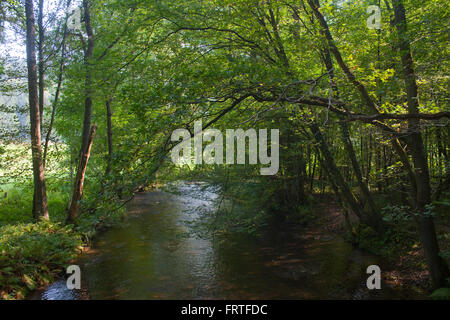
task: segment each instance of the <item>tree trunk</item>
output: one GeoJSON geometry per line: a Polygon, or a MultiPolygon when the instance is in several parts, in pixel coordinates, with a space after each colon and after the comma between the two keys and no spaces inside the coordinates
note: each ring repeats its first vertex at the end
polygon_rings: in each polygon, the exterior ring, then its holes
{"type": "Polygon", "coordinates": [[[382,156],[383,146],[379,146],[375,145],[375,151],[376,155],[375,158],[376,182],[377,191],[381,194],[383,191],[383,189],[381,181],[382,160],[382,156]]]}
{"type": "Polygon", "coordinates": [[[310,125],[310,130],[315,139],[319,145],[318,146],[322,154],[323,161],[328,169],[327,172],[332,175],[330,177],[341,189],[341,193],[343,197],[347,202],[354,213],[362,220],[363,220],[362,210],[350,188],[344,180],[343,176],[337,167],[333,157],[329,149],[317,124],[314,123],[310,125]]]}
{"type": "Polygon", "coordinates": [[[446,182],[450,180],[448,167],[450,167],[449,159],[447,155],[446,147],[444,146],[440,127],[437,127],[436,130],[437,150],[438,149],[437,155],[438,161],[439,178],[438,185],[435,192],[433,196],[433,200],[438,201],[443,191],[448,189],[448,182],[446,186],[446,182]],[[445,173],[443,172],[445,168],[445,173]]]}
{"type": "Polygon", "coordinates": [[[44,148],[43,163],[43,164],[45,168],[46,164],[48,149],[49,142],[51,135],[54,123],[54,121],[56,113],[56,109],[59,98],[60,91],[62,83],[63,69],[63,63],[61,60],[60,72],[58,76],[58,82],[54,100],[52,107],[51,119],[50,122],[48,130],[46,136],[44,148]]]}
{"type": "Polygon", "coordinates": [[[33,9],[33,4],[32,0],[25,0],[26,26],[26,39],[27,57],[28,79],[29,100],[30,108],[31,141],[32,155],[34,188],[33,205],[33,217],[37,220],[49,218],[48,211],[45,178],[45,173],[42,158],[40,120],[39,104],[38,100],[37,73],[35,41],[35,21],[33,9]]]}
{"type": "MultiPolygon", "coordinates": [[[[434,288],[442,287],[446,285],[446,279],[450,274],[448,266],[439,254],[439,248],[432,216],[425,214],[427,205],[431,203],[431,191],[428,165],[420,125],[420,120],[416,119],[408,119],[409,141],[409,148],[413,161],[417,187],[415,209],[418,215],[417,220],[422,243],[432,282],[434,288]]],[[[392,0],[395,18],[394,21],[397,31],[398,42],[403,70],[403,76],[407,98],[408,112],[412,114],[419,113],[418,90],[409,40],[407,34],[407,26],[405,10],[402,0],[392,0]]]]}
{"type": "Polygon", "coordinates": [[[112,123],[111,116],[112,118],[111,104],[113,99],[111,95],[106,101],[107,121],[107,132],[108,152],[108,161],[106,170],[105,174],[107,175],[110,173],[112,164],[113,144],[112,123]]]}
{"type": "Polygon", "coordinates": [[[38,23],[38,56],[39,64],[38,62],[39,84],[39,110],[41,122],[40,124],[41,128],[41,133],[43,130],[43,122],[44,100],[44,93],[45,89],[44,76],[44,38],[43,15],[43,10],[44,0],[39,0],[38,23]]]}
{"type": "Polygon", "coordinates": [[[389,157],[389,161],[388,163],[387,151],[387,147],[385,146],[383,146],[383,182],[384,180],[385,189],[388,189],[390,185],[390,182],[388,170],[388,166],[390,165],[391,161],[391,157],[389,157]]]}
{"type": "Polygon", "coordinates": [[[67,222],[73,224],[78,216],[79,208],[79,201],[82,199],[85,174],[86,169],[90,155],[91,149],[97,127],[96,123],[90,130],[90,134],[88,138],[88,144],[86,150],[80,155],[80,159],[78,167],[77,175],[75,180],[75,184],[68,213],[67,222]]]}
{"type": "Polygon", "coordinates": [[[366,155],[367,153],[367,161],[366,176],[366,181],[365,183],[368,190],[370,187],[370,175],[372,163],[372,137],[370,131],[369,131],[367,147],[366,155]]]}
{"type": "Polygon", "coordinates": [[[374,226],[375,230],[381,233],[384,232],[383,221],[381,216],[371,195],[367,185],[363,180],[362,172],[361,172],[352,143],[350,139],[350,135],[348,126],[346,122],[341,122],[341,126],[342,136],[345,148],[351,161],[352,165],[359,187],[364,198],[367,204],[369,210],[367,219],[370,221],[370,225],[374,226]]]}
{"type": "Polygon", "coordinates": [[[92,105],[92,70],[91,62],[94,46],[94,38],[91,23],[89,0],[83,0],[84,17],[85,27],[88,38],[88,44],[84,54],[85,76],[85,105],[81,147],[79,154],[79,163],[76,176],[74,189],[72,195],[67,219],[67,223],[74,223],[76,218],[78,217],[79,203],[82,197],[85,172],[90,152],[91,147],[97,126],[95,124],[91,129],[92,105]]]}
{"type": "Polygon", "coordinates": [[[313,155],[314,158],[313,161],[313,166],[312,171],[310,177],[310,193],[312,194],[314,191],[314,185],[315,175],[317,160],[317,156],[314,152],[313,155]]]}
{"type": "Polygon", "coordinates": [[[83,0],[84,16],[85,26],[88,39],[87,44],[88,42],[87,48],[84,55],[85,75],[85,106],[83,127],[82,138],[82,142],[80,154],[87,149],[89,141],[91,123],[92,109],[92,71],[91,60],[94,48],[94,37],[91,22],[89,0],[83,0]]]}

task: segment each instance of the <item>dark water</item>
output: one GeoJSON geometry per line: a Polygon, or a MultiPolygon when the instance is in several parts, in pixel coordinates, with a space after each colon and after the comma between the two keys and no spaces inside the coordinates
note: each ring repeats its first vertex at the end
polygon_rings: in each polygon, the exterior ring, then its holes
{"type": "Polygon", "coordinates": [[[189,228],[185,221],[194,221],[207,210],[214,210],[217,194],[212,187],[198,183],[179,183],[175,194],[160,191],[138,194],[128,208],[129,214],[125,224],[100,234],[94,244],[92,252],[80,258],[84,291],[80,292],[66,290],[65,281],[57,281],[37,297],[44,299],[80,299],[88,297],[92,299],[350,299],[401,298],[394,290],[384,288],[376,292],[366,289],[366,267],[378,263],[375,257],[355,249],[338,236],[329,235],[306,239],[299,234],[291,235],[279,233],[268,235],[261,240],[235,236],[224,239],[202,239],[189,232],[189,228]]]}

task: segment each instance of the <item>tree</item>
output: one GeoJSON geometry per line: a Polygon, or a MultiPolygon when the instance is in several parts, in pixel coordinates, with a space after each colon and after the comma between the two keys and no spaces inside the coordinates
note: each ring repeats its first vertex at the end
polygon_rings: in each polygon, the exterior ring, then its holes
{"type": "Polygon", "coordinates": [[[97,128],[96,124],[91,127],[92,105],[92,93],[93,89],[92,84],[92,71],[91,60],[94,48],[94,36],[91,22],[90,5],[88,0],[83,0],[84,18],[85,25],[87,36],[87,47],[84,54],[85,76],[85,105],[81,148],[79,154],[79,162],[74,186],[68,213],[67,222],[70,223],[74,223],[79,213],[79,202],[82,198],[86,167],[90,156],[91,147],[94,139],[97,128]]]}
{"type": "MultiPolygon", "coordinates": [[[[420,120],[412,118],[408,120],[409,140],[409,149],[413,162],[417,189],[415,203],[415,209],[417,213],[417,219],[424,252],[426,258],[434,288],[442,287],[446,285],[446,279],[450,274],[447,264],[439,254],[440,252],[434,224],[433,217],[426,213],[427,209],[427,205],[431,205],[431,190],[429,172],[427,157],[425,152],[421,130],[420,120]]],[[[407,25],[405,8],[402,0],[393,0],[394,22],[397,30],[398,46],[403,72],[403,77],[407,98],[408,112],[411,114],[419,114],[419,94],[411,51],[410,44],[407,33],[407,25]]]]}
{"type": "Polygon", "coordinates": [[[33,0],[25,0],[26,24],[26,37],[27,57],[28,79],[29,100],[30,110],[31,138],[32,159],[33,167],[34,190],[33,207],[33,216],[36,220],[43,219],[49,219],[45,179],[45,173],[42,159],[41,136],[41,121],[39,109],[37,75],[37,71],[35,41],[35,21],[33,9],[33,0]]]}

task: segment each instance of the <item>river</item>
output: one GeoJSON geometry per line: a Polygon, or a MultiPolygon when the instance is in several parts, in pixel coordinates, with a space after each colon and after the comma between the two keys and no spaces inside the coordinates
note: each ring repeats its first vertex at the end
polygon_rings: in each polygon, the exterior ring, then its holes
{"type": "Polygon", "coordinates": [[[306,238],[301,235],[278,232],[269,233],[261,239],[255,239],[249,236],[235,235],[222,238],[204,238],[192,233],[188,221],[195,221],[207,211],[215,209],[218,196],[217,188],[203,183],[182,182],[175,185],[175,193],[158,190],[146,193],[139,193],[127,207],[128,215],[124,223],[99,234],[94,241],[92,250],[81,256],[78,262],[82,271],[83,289],[71,291],[66,288],[64,280],[57,281],[41,292],[36,292],[32,298],[37,299],[247,299],[357,299],[402,298],[402,293],[389,289],[369,291],[366,286],[367,275],[365,271],[368,265],[377,264],[377,257],[354,248],[337,234],[306,238]]]}

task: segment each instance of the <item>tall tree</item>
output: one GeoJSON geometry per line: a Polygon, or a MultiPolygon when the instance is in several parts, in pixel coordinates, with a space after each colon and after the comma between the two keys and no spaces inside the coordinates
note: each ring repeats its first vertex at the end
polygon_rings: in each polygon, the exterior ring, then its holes
{"type": "MultiPolygon", "coordinates": [[[[427,208],[425,207],[431,203],[431,191],[429,171],[427,160],[427,156],[425,151],[419,119],[412,118],[408,120],[409,140],[409,150],[411,154],[413,162],[417,188],[415,206],[419,226],[419,230],[425,255],[433,284],[435,288],[445,286],[446,282],[446,278],[450,275],[448,267],[445,262],[439,254],[439,247],[432,215],[426,214],[427,208]]],[[[411,114],[419,114],[419,96],[414,65],[412,57],[410,43],[407,32],[407,24],[405,8],[402,0],[393,0],[394,22],[397,30],[398,46],[400,53],[403,72],[403,77],[407,98],[408,112],[411,114]]]]}
{"type": "Polygon", "coordinates": [[[41,123],[38,98],[36,53],[35,44],[35,21],[33,9],[33,0],[25,0],[26,27],[26,39],[27,57],[28,79],[29,100],[30,110],[31,138],[32,157],[34,184],[33,215],[35,219],[49,219],[48,211],[45,178],[45,173],[42,159],[41,138],[41,123]]]}
{"type": "Polygon", "coordinates": [[[79,213],[79,203],[82,198],[86,167],[90,156],[90,152],[97,127],[95,124],[91,129],[92,105],[92,96],[93,92],[92,83],[92,58],[94,47],[94,36],[91,22],[90,5],[88,0],[83,0],[84,17],[85,27],[87,35],[87,47],[84,53],[85,77],[85,105],[81,148],[79,154],[79,162],[74,186],[67,219],[67,223],[74,223],[79,213]]]}

